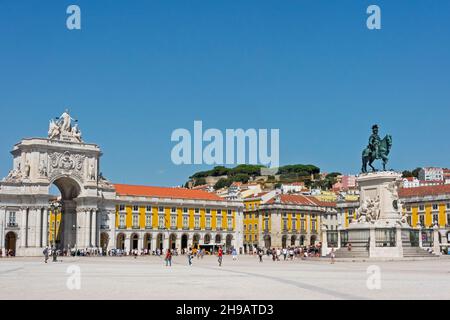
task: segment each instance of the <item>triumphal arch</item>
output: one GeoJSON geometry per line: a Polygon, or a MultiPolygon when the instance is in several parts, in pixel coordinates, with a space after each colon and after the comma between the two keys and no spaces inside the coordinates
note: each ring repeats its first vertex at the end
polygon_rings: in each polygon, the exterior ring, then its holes
{"type": "MultiPolygon", "coordinates": [[[[102,235],[105,231],[113,233],[115,209],[114,201],[115,193],[114,186],[102,176],[100,169],[101,150],[97,145],[84,142],[77,123],[66,110],[60,117],[50,120],[48,138],[30,138],[24,139],[14,146],[12,152],[13,159],[12,170],[0,183],[0,235],[2,239],[0,248],[3,254],[10,250],[21,256],[34,256],[42,254],[43,247],[55,245],[58,249],[73,248],[101,247],[100,224],[102,227],[102,235]],[[61,196],[57,198],[50,193],[53,185],[59,189],[61,196]],[[60,206],[49,206],[53,201],[60,206]]],[[[114,239],[115,235],[109,233],[106,239],[114,239]]]]}

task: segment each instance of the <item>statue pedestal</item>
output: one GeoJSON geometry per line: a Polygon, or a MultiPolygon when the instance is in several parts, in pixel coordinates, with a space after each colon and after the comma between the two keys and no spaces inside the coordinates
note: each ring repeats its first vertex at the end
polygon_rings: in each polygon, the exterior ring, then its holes
{"type": "Polygon", "coordinates": [[[403,219],[401,210],[401,205],[399,202],[398,189],[401,179],[401,174],[394,172],[384,172],[369,173],[360,175],[357,180],[360,188],[360,207],[358,210],[358,220],[353,222],[344,232],[347,239],[347,243],[351,245],[352,249],[371,258],[403,258],[403,246],[412,246],[410,241],[412,229],[403,219]]]}

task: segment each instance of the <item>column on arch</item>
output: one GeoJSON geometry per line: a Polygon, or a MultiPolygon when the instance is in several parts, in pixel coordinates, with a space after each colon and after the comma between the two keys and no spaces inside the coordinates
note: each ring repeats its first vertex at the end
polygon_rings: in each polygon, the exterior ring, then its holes
{"type": "Polygon", "coordinates": [[[98,247],[97,242],[97,227],[98,211],[94,209],[94,210],[91,211],[90,231],[90,247],[98,247]]]}
{"type": "Polygon", "coordinates": [[[42,246],[44,247],[48,246],[48,241],[49,225],[48,227],[49,219],[49,210],[47,209],[43,209],[42,231],[42,246]]]}
{"type": "Polygon", "coordinates": [[[22,209],[21,207],[21,216],[20,235],[19,234],[20,242],[20,247],[22,248],[26,248],[27,244],[28,230],[28,214],[29,210],[27,207],[23,207],[22,209]]]}

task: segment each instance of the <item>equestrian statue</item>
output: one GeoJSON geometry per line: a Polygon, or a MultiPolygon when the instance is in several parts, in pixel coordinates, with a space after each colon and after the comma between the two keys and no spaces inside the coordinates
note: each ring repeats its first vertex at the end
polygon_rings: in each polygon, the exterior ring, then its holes
{"type": "Polygon", "coordinates": [[[379,130],[378,124],[372,127],[372,134],[369,139],[369,144],[367,148],[363,151],[362,158],[362,172],[367,174],[367,164],[371,167],[373,172],[377,171],[372,164],[376,160],[382,160],[383,166],[383,170],[386,171],[386,166],[388,162],[388,158],[392,145],[392,139],[391,135],[386,135],[384,139],[381,140],[378,134],[379,130]]]}

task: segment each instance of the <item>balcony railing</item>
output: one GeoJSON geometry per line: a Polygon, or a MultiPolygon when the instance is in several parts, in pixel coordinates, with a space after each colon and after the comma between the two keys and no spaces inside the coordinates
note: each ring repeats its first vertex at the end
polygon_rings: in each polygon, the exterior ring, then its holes
{"type": "Polygon", "coordinates": [[[230,227],[226,229],[229,231],[234,231],[233,227],[230,227]]]}
{"type": "Polygon", "coordinates": [[[301,228],[300,233],[305,234],[307,233],[306,229],[302,229],[301,228]]]}
{"type": "Polygon", "coordinates": [[[118,229],[123,230],[127,229],[125,228],[127,227],[123,225],[119,225],[118,229]]]}
{"type": "Polygon", "coordinates": [[[7,226],[7,228],[11,229],[15,229],[19,228],[18,224],[16,223],[8,223],[7,226]]]}
{"type": "Polygon", "coordinates": [[[188,226],[183,226],[183,228],[182,229],[186,231],[190,229],[189,228],[188,226]]]}
{"type": "Polygon", "coordinates": [[[140,229],[140,226],[133,226],[132,228],[133,230],[137,230],[140,229]]]}
{"type": "Polygon", "coordinates": [[[100,228],[102,230],[110,230],[110,226],[108,225],[101,225],[100,228]]]}
{"type": "Polygon", "coordinates": [[[223,231],[223,228],[222,227],[218,227],[217,226],[216,231],[223,231]]]}

